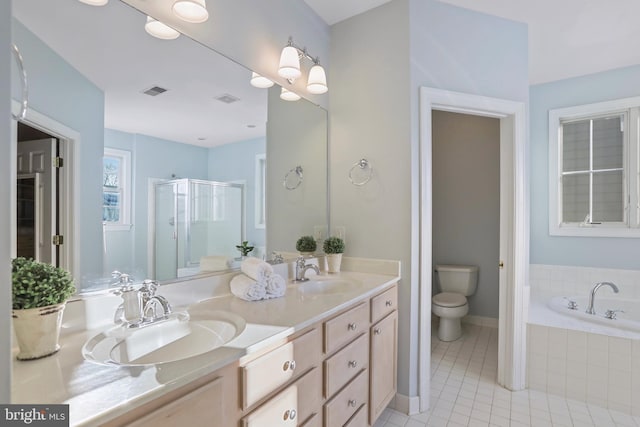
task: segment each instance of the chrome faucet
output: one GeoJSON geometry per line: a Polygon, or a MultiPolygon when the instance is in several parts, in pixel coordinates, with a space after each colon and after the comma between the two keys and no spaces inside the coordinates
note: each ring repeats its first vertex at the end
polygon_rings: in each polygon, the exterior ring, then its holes
{"type": "Polygon", "coordinates": [[[610,282],[598,282],[592,289],[590,293],[588,305],[586,312],[588,314],[595,315],[596,313],[594,307],[595,294],[599,288],[606,285],[612,288],[615,293],[618,293],[619,291],[618,287],[614,284],[610,282]]]}
{"type": "Polygon", "coordinates": [[[114,320],[116,324],[121,323],[130,328],[141,327],[163,320],[166,320],[172,312],[172,308],[168,301],[162,296],[154,294],[158,287],[157,281],[147,280],[143,281],[142,285],[138,290],[133,286],[133,282],[127,274],[121,274],[120,280],[121,288],[114,292],[122,297],[123,303],[117,308],[114,320]]]}
{"type": "Polygon", "coordinates": [[[302,282],[310,280],[304,275],[308,269],[313,269],[317,274],[321,274],[320,273],[318,266],[313,264],[306,264],[304,257],[301,256],[296,259],[295,280],[297,282],[302,282]]]}

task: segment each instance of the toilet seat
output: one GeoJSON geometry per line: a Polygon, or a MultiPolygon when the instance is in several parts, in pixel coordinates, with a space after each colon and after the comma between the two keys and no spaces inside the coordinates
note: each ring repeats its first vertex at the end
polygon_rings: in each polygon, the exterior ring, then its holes
{"type": "Polygon", "coordinates": [[[432,299],[432,303],[442,307],[450,308],[463,306],[467,304],[467,300],[465,296],[457,293],[445,292],[435,295],[432,299]]]}

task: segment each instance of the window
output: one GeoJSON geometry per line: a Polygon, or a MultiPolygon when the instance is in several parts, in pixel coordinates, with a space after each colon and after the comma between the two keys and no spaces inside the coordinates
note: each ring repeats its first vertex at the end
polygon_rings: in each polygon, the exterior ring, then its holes
{"type": "Polygon", "coordinates": [[[130,219],[131,201],[131,169],[130,152],[108,148],[105,147],[103,161],[103,222],[108,229],[113,230],[129,230],[131,223],[130,219]]]}
{"type": "Polygon", "coordinates": [[[640,237],[638,198],[639,179],[638,145],[640,106],[640,97],[555,110],[551,110],[549,116],[549,206],[549,226],[551,235],[580,236],[640,237]]]}

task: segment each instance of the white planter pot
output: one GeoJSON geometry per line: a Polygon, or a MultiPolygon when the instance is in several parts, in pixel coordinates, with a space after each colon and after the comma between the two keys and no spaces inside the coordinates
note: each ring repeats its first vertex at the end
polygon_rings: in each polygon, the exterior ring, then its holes
{"type": "Polygon", "coordinates": [[[18,360],[29,360],[41,358],[56,353],[59,349],[59,336],[65,303],[38,308],[21,310],[12,310],[13,324],[20,351],[17,356],[18,360]]]}
{"type": "Polygon", "coordinates": [[[339,273],[341,264],[342,255],[341,253],[339,254],[327,254],[325,255],[327,264],[327,269],[328,273],[339,273]]]}

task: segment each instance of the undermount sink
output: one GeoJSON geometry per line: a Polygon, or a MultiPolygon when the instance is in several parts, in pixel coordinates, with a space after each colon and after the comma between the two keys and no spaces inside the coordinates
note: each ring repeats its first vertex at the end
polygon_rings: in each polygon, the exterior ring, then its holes
{"type": "Polygon", "coordinates": [[[310,280],[303,282],[298,285],[298,291],[304,294],[320,294],[324,295],[331,294],[339,294],[351,291],[362,286],[360,282],[352,280],[332,278],[325,278],[321,276],[310,277],[310,280]]]}
{"type": "Polygon", "coordinates": [[[82,350],[84,358],[97,363],[130,366],[157,364],[172,362],[196,356],[213,350],[224,345],[242,333],[246,325],[244,319],[232,313],[221,311],[207,311],[189,315],[185,313],[175,313],[167,320],[139,328],[128,328],[121,326],[116,326],[93,337],[86,342],[82,350]]]}

